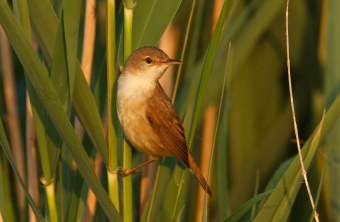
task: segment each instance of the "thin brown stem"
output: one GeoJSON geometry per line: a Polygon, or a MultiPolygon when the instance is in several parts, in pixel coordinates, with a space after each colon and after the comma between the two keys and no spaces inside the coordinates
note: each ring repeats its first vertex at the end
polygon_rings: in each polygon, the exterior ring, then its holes
{"type": "Polygon", "coordinates": [[[86,79],[88,83],[90,82],[92,69],[94,50],[95,41],[96,27],[96,14],[95,12],[96,4],[95,0],[86,0],[85,17],[84,32],[83,49],[81,61],[81,66],[84,73],[86,79]]]}
{"type": "MultiPolygon", "coordinates": [[[[88,84],[90,84],[93,62],[94,51],[96,28],[96,15],[95,11],[96,7],[96,3],[95,0],[86,0],[85,11],[84,31],[83,44],[83,48],[81,60],[81,67],[83,71],[85,77],[88,84]]],[[[87,207],[85,221],[93,221],[94,216],[97,203],[96,199],[92,191],[89,190],[87,199],[86,204],[87,207]]],[[[94,168],[97,176],[99,177],[101,169],[102,164],[100,156],[97,154],[94,161],[94,168]]],[[[78,137],[82,140],[84,134],[84,130],[80,123],[78,117],[75,122],[75,126],[76,132],[78,137]]]]}
{"type": "MultiPolygon", "coordinates": [[[[85,13],[84,32],[82,53],[81,62],[81,67],[83,71],[86,80],[88,84],[90,83],[93,63],[94,47],[95,43],[96,23],[96,16],[95,11],[96,5],[95,0],[87,0],[86,3],[85,9],[85,13]]],[[[75,127],[77,135],[80,140],[82,140],[84,132],[84,130],[81,125],[79,120],[78,117],[75,121],[75,127]]]]}
{"type": "MultiPolygon", "coordinates": [[[[87,198],[86,203],[86,215],[85,213],[84,221],[89,222],[94,221],[94,215],[95,217],[97,203],[96,198],[94,194],[91,189],[89,189],[87,198]]],[[[100,177],[100,173],[102,169],[102,160],[101,156],[97,154],[94,161],[94,169],[96,174],[99,179],[100,177]]]]}
{"type": "MultiPolygon", "coordinates": [[[[39,203],[39,182],[38,177],[39,179],[38,168],[37,151],[38,149],[36,145],[36,137],[32,112],[30,100],[28,95],[27,93],[26,100],[26,140],[27,152],[26,156],[27,160],[27,168],[28,186],[29,192],[33,199],[35,203],[39,203]]],[[[33,222],[37,221],[37,219],[31,207],[29,209],[29,221],[33,222]]]]}
{"type": "Polygon", "coordinates": [[[319,220],[317,211],[316,211],[314,202],[309,185],[307,177],[307,173],[305,169],[302,154],[299,136],[297,123],[296,118],[294,102],[291,78],[290,62],[289,45],[289,24],[288,20],[289,16],[289,0],[287,0],[286,9],[286,45],[287,61],[288,77],[289,89],[290,99],[292,114],[294,129],[295,136],[299,157],[301,168],[302,174],[305,184],[309,197],[312,208],[314,212],[314,217],[316,222],[320,221],[319,220]]]}
{"type": "MultiPolygon", "coordinates": [[[[162,50],[168,54],[170,58],[176,58],[177,50],[180,37],[180,29],[172,23],[170,23],[164,33],[160,41],[159,46],[162,50]]],[[[172,66],[168,68],[159,81],[166,94],[171,98],[173,93],[174,85],[174,83],[173,79],[175,73],[174,72],[175,66],[172,66]]]]}
{"type": "MultiPolygon", "coordinates": [[[[13,63],[11,55],[11,51],[8,40],[4,32],[0,26],[0,48],[1,52],[0,56],[2,60],[3,79],[4,85],[4,94],[7,113],[7,117],[6,117],[10,142],[16,166],[24,182],[26,183],[25,160],[25,156],[23,146],[21,130],[17,102],[16,85],[14,76],[13,63]]],[[[22,214],[19,215],[24,215],[25,207],[25,198],[23,189],[21,188],[17,179],[15,179],[16,195],[17,193],[18,203],[19,209],[22,214]]]]}
{"type": "MultiPolygon", "coordinates": [[[[200,168],[204,176],[208,181],[208,175],[209,167],[210,155],[212,151],[213,147],[216,124],[217,114],[218,108],[216,104],[212,104],[207,107],[204,114],[204,118],[203,122],[204,126],[202,127],[203,131],[201,155],[200,168]]],[[[205,191],[202,189],[198,189],[196,205],[195,221],[202,221],[204,208],[206,207],[208,210],[208,201],[205,201],[205,191]]],[[[204,219],[207,220],[209,214],[207,213],[204,219]]]]}

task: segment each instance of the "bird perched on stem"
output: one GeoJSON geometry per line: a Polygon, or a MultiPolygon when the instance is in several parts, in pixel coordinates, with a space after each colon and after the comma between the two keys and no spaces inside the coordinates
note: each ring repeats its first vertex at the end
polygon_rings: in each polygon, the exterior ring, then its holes
{"type": "Polygon", "coordinates": [[[168,55],[158,48],[154,47],[144,47],[135,51],[129,56],[123,69],[118,79],[117,104],[117,108],[118,116],[126,138],[137,149],[150,155],[152,158],[138,166],[131,169],[121,169],[120,173],[125,176],[135,173],[141,168],[159,159],[164,156],[173,156],[183,162],[197,178],[200,184],[210,197],[212,196],[211,190],[187,146],[183,127],[179,117],[171,101],[165,93],[158,80],[161,78],[167,68],[172,65],[181,64],[179,60],[170,59],[168,55]]]}

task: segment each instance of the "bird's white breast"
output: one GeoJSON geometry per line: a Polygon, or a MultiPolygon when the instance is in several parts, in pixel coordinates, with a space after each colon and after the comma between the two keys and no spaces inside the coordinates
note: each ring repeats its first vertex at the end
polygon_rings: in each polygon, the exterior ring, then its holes
{"type": "Polygon", "coordinates": [[[154,81],[148,76],[152,76],[153,75],[138,74],[133,75],[126,73],[119,75],[118,83],[118,87],[117,96],[118,100],[127,100],[123,103],[128,103],[132,102],[132,103],[140,101],[151,96],[152,91],[155,89],[156,85],[155,81],[154,81]]]}
{"type": "Polygon", "coordinates": [[[156,85],[153,81],[146,81],[145,79],[134,76],[128,75],[124,75],[119,77],[118,81],[117,102],[117,111],[120,122],[124,130],[125,135],[128,139],[134,146],[142,151],[150,154],[155,155],[150,148],[155,146],[154,144],[159,142],[150,137],[150,134],[153,134],[151,127],[150,127],[145,115],[146,105],[147,107],[147,100],[151,97],[156,85]]]}

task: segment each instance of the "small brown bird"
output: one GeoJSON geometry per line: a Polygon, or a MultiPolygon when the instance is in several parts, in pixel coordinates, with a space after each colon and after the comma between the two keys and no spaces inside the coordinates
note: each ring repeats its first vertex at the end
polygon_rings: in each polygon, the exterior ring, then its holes
{"type": "Polygon", "coordinates": [[[179,117],[171,101],[165,93],[158,81],[170,65],[180,64],[180,61],[170,59],[168,55],[158,48],[154,47],[143,47],[133,52],[129,57],[118,79],[117,106],[118,117],[123,128],[125,136],[134,147],[152,156],[150,160],[145,162],[138,166],[128,170],[123,168],[120,173],[125,176],[135,173],[141,168],[159,159],[164,156],[174,156],[183,162],[197,178],[204,189],[211,198],[212,193],[210,188],[198,167],[192,155],[187,146],[183,127],[179,117]]]}

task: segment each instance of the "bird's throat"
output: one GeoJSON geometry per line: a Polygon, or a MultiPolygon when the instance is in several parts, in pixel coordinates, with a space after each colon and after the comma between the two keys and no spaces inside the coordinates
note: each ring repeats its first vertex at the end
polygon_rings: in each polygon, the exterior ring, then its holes
{"type": "Polygon", "coordinates": [[[117,94],[118,100],[121,99],[125,101],[134,102],[144,101],[151,97],[156,87],[157,83],[157,81],[152,81],[144,79],[146,78],[142,78],[139,76],[131,75],[127,74],[129,75],[122,75],[119,77],[118,84],[118,89],[117,94]]]}

